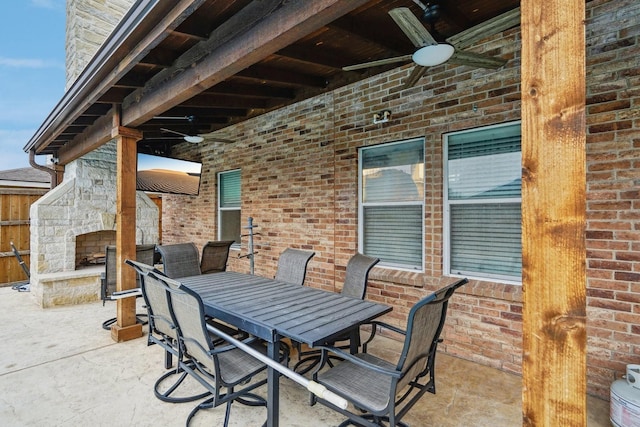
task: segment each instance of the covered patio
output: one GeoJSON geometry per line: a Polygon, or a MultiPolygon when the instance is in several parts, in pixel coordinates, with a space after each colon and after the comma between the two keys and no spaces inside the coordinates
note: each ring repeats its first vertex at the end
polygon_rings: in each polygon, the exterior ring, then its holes
{"type": "MultiPolygon", "coordinates": [[[[511,1],[501,9],[496,2],[462,2],[473,19],[444,20],[437,30],[447,37],[508,12],[518,12],[521,20],[508,27],[493,26],[486,40],[476,34],[469,50],[507,61],[496,70],[453,62],[422,69],[410,61],[416,34],[406,22],[401,31],[388,14],[393,8],[406,7],[417,17],[424,2],[405,0],[343,0],[303,1],[205,1],[156,2],[137,0],[25,148],[27,152],[54,156],[57,178],[79,169],[77,161],[112,166],[115,178],[113,211],[98,218],[115,230],[118,262],[132,257],[142,234],[136,222],[141,201],[135,190],[136,154],[149,152],[203,163],[202,182],[198,196],[176,199],[171,216],[164,215],[163,240],[206,242],[222,235],[219,183],[225,173],[237,173],[242,190],[239,209],[242,225],[251,217],[260,225],[258,274],[272,276],[278,255],[289,245],[318,252],[309,272],[309,285],[339,291],[348,257],[362,248],[361,149],[399,142],[417,144],[425,174],[416,179],[422,187],[415,264],[405,269],[382,264],[373,270],[367,298],[394,306],[388,320],[402,326],[410,304],[463,272],[450,267],[449,205],[445,195],[447,182],[445,139],[456,133],[508,125],[519,129],[516,169],[515,215],[517,227],[516,274],[504,276],[476,274],[453,304],[442,352],[522,376],[520,422],[526,425],[583,425],[587,418],[587,392],[606,398],[610,383],[637,359],[638,254],[637,249],[637,168],[633,161],[637,149],[638,57],[638,5],[622,0],[552,0],[542,8],[534,1],[511,1]],[[175,132],[203,135],[203,145],[190,144],[175,132]],[[374,60],[373,68],[354,72],[342,67],[374,60]],[[407,65],[385,62],[392,54],[407,57],[407,65]],[[187,121],[181,128],[175,117],[187,121]]],[[[134,300],[118,300],[114,341],[128,341],[144,334],[135,317],[134,300]]],[[[118,289],[135,287],[133,271],[119,269],[118,289]]],[[[234,256],[228,268],[246,272],[246,259],[234,256]]],[[[248,255],[244,239],[235,255],[248,255]]],[[[464,17],[463,11],[444,10],[450,16],[464,17]]],[[[32,266],[34,281],[44,271],[32,266]]]]}
{"type": "MultiPolygon", "coordinates": [[[[41,310],[30,301],[29,295],[0,287],[0,324],[12,326],[3,328],[0,337],[5,345],[0,358],[0,419],[5,427],[80,425],[105,426],[125,425],[138,426],[182,425],[194,403],[172,404],[159,401],[153,394],[153,384],[163,371],[163,355],[160,347],[146,347],[146,338],[116,344],[100,326],[101,322],[112,313],[112,307],[104,307],[99,303],[67,306],[41,310]]],[[[426,394],[420,405],[407,415],[407,421],[414,426],[460,427],[472,424],[478,427],[518,426],[521,415],[520,391],[521,377],[443,354],[436,361],[437,395],[426,394]]],[[[308,391],[288,380],[282,380],[281,424],[288,427],[337,426],[343,418],[321,405],[308,406],[308,391]]],[[[233,404],[230,426],[260,426],[266,415],[264,408],[250,408],[233,404]]],[[[590,396],[587,403],[589,427],[608,427],[608,402],[590,396]]],[[[224,417],[224,406],[205,413],[195,425],[219,425],[224,417]]],[[[389,340],[389,351],[393,351],[398,343],[389,340]]]]}

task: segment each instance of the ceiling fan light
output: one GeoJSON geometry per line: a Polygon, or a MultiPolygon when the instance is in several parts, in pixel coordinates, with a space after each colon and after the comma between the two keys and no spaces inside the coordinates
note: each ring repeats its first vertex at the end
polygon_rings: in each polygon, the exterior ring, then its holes
{"type": "Polygon", "coordinates": [[[196,135],[196,136],[187,135],[183,137],[185,141],[191,143],[196,144],[200,143],[204,141],[204,138],[201,136],[196,135]]]}
{"type": "Polygon", "coordinates": [[[421,66],[434,66],[439,65],[447,61],[454,54],[454,48],[452,45],[445,43],[439,43],[437,44],[425,46],[419,49],[414,53],[412,58],[415,63],[421,66]]]}

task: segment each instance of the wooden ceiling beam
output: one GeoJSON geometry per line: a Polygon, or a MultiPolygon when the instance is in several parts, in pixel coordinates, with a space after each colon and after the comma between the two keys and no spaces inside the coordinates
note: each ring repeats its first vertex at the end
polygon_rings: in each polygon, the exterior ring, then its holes
{"type": "Polygon", "coordinates": [[[123,125],[134,127],[171,108],[191,98],[206,89],[221,82],[283,48],[367,2],[367,0],[319,0],[312,2],[283,2],[275,1],[252,2],[213,32],[209,40],[198,44],[184,54],[180,61],[170,68],[159,73],[142,89],[136,91],[127,97],[123,105],[123,125]],[[264,8],[274,8],[266,15],[264,8]]]}
{"type": "Polygon", "coordinates": [[[171,32],[171,34],[177,36],[182,37],[193,40],[198,41],[198,42],[207,40],[207,37],[203,35],[193,33],[174,30],[174,31],[171,32]]]}
{"type": "MultiPolygon", "coordinates": [[[[235,116],[242,117],[247,115],[247,109],[243,108],[212,108],[208,106],[199,106],[183,107],[182,105],[166,111],[160,116],[169,116],[173,117],[188,116],[192,115],[196,117],[196,121],[203,120],[213,117],[235,116]]],[[[156,123],[158,119],[153,119],[153,122],[156,123]]]]}
{"type": "Polygon", "coordinates": [[[107,142],[112,139],[112,130],[119,125],[120,119],[117,106],[112,106],[109,112],[97,119],[94,124],[88,127],[80,134],[76,136],[69,142],[59,149],[58,154],[58,161],[60,165],[64,165],[98,148],[107,142]]]}
{"type": "Polygon", "coordinates": [[[313,65],[318,65],[338,70],[347,65],[345,60],[341,58],[342,54],[335,51],[329,52],[319,49],[310,49],[306,47],[295,45],[291,45],[277,52],[276,55],[291,59],[300,62],[313,65]]]}
{"type": "MultiPolygon", "coordinates": [[[[342,34],[342,38],[346,40],[352,40],[355,45],[361,44],[366,45],[372,45],[381,50],[386,51],[391,56],[401,55],[415,50],[409,39],[402,35],[400,46],[397,41],[391,39],[385,32],[381,32],[366,26],[347,25],[340,21],[335,21],[328,26],[334,31],[342,34]]],[[[390,26],[395,24],[391,21],[390,26]]]]}
{"type": "Polygon", "coordinates": [[[275,98],[286,100],[292,100],[296,98],[293,89],[277,87],[242,83],[237,81],[233,78],[205,90],[204,94],[224,94],[233,95],[238,97],[275,98]]]}
{"type": "Polygon", "coordinates": [[[229,108],[242,109],[263,108],[267,108],[267,99],[259,98],[237,97],[230,94],[216,94],[202,93],[180,104],[183,107],[229,108]]]}
{"type": "Polygon", "coordinates": [[[243,78],[262,83],[274,83],[289,86],[308,87],[323,88],[327,86],[327,82],[326,78],[313,76],[292,72],[288,70],[279,69],[262,65],[255,65],[236,74],[236,78],[243,78]]]}

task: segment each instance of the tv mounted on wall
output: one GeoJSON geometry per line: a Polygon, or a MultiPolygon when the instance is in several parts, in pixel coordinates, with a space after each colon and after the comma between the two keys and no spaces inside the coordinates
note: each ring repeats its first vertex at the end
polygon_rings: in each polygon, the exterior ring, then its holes
{"type": "Polygon", "coordinates": [[[191,195],[198,195],[199,191],[201,172],[201,163],[139,153],[137,160],[137,190],[153,193],[161,193],[191,195]]]}

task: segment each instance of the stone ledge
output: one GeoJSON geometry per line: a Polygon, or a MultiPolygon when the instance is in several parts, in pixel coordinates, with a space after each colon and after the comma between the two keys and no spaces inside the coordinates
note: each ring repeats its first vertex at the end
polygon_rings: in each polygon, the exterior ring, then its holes
{"type": "Polygon", "coordinates": [[[31,294],[36,301],[42,308],[46,308],[64,305],[80,304],[99,301],[100,277],[105,270],[104,266],[98,266],[84,268],[79,270],[40,274],[36,276],[32,276],[30,282],[31,294]]]}

